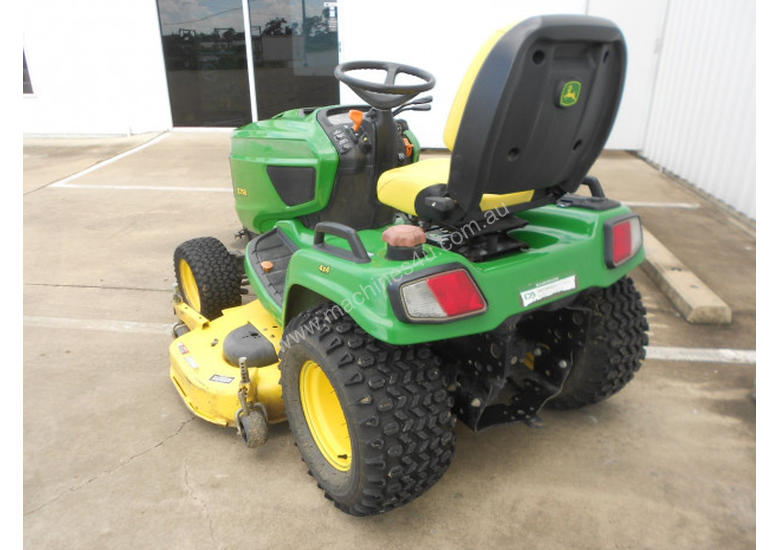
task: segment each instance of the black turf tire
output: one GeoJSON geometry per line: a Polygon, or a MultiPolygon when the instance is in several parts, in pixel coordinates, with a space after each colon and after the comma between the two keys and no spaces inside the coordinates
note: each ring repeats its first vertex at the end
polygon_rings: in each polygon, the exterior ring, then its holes
{"type": "Polygon", "coordinates": [[[608,288],[600,289],[582,296],[575,303],[573,307],[584,307],[592,312],[591,324],[585,339],[585,345],[574,353],[572,370],[560,394],[550,401],[547,406],[556,409],[573,409],[596,403],[609,397],[623,388],[639,369],[645,356],[644,348],[649,342],[647,331],[649,327],[645,316],[646,310],[631,278],[624,277],[608,288]]]}
{"type": "Polygon", "coordinates": [[[302,458],[318,485],[339,509],[352,515],[363,516],[382,513],[406,503],[419,496],[441,478],[452,461],[455,441],[455,418],[451,412],[452,401],[437,359],[426,346],[390,346],[371,337],[345,314],[336,320],[326,312],[340,309],[332,304],[323,304],[301,314],[292,320],[285,331],[280,368],[283,393],[289,424],[302,458]],[[300,386],[301,368],[308,359],[317,362],[328,377],[338,396],[350,432],[352,455],[350,469],[344,473],[333,467],[322,454],[312,436],[301,405],[300,386]]]}
{"type": "MultiPolygon", "coordinates": [[[[193,273],[200,298],[201,305],[199,313],[210,320],[220,316],[223,309],[241,305],[241,282],[243,274],[238,268],[236,259],[218,239],[211,237],[202,237],[185,241],[177,247],[174,254],[174,269],[177,283],[183,295],[181,277],[179,268],[181,259],[185,260],[189,265],[193,273]]],[[[194,307],[192,303],[187,303],[194,307]]]]}

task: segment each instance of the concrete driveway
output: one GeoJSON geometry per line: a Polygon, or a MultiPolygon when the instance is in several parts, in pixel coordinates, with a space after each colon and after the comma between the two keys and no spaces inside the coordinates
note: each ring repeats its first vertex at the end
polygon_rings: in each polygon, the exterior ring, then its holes
{"type": "MultiPolygon", "coordinates": [[[[167,377],[173,251],[182,240],[211,234],[237,249],[228,162],[229,133],[172,133],[105,166],[93,164],[148,142],[157,136],[70,140],[27,139],[24,152],[24,548],[279,548],[580,548],[585,549],[700,548],[751,548],[755,546],[755,364],[705,362],[695,353],[648,361],[628,388],[602,404],[571,412],[544,411],[545,427],[536,431],[518,423],[475,434],[459,425],[455,461],[443,480],[413,503],[383,516],[359,519],[342,514],[326,501],[301,462],[286,424],[274,426],[267,446],[248,451],[234,432],[192,418],[167,377]],[[61,181],[91,166],[92,172],[61,181]]],[[[729,327],[688,325],[639,269],[633,275],[649,310],[652,350],[671,347],[755,350],[755,229],[626,153],[605,153],[594,169],[611,197],[634,202],[647,228],[731,306],[735,320],[729,327]]]]}

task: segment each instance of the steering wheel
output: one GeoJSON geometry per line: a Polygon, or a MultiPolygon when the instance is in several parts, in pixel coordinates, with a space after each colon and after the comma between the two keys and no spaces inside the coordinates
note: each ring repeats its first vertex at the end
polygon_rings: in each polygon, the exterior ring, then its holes
{"type": "Polygon", "coordinates": [[[340,64],[335,67],[334,72],[335,78],[349,86],[357,95],[373,107],[382,110],[388,110],[404,103],[420,93],[432,89],[435,84],[435,78],[427,71],[408,65],[378,61],[354,61],[340,64]],[[386,72],[385,83],[380,83],[361,80],[346,73],[358,70],[382,70],[386,72]],[[423,83],[413,84],[395,84],[395,80],[398,73],[405,73],[421,79],[423,83]]]}

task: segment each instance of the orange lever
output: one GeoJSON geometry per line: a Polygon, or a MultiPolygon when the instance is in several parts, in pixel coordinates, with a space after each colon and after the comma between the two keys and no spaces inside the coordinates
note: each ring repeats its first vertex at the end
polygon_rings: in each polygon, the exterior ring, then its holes
{"type": "Polygon", "coordinates": [[[349,118],[354,122],[353,129],[356,133],[359,131],[362,124],[364,115],[363,111],[352,109],[349,112],[349,118]]]}
{"type": "Polygon", "coordinates": [[[406,157],[410,157],[413,155],[413,151],[414,151],[413,145],[405,135],[403,139],[405,146],[406,157]]]}

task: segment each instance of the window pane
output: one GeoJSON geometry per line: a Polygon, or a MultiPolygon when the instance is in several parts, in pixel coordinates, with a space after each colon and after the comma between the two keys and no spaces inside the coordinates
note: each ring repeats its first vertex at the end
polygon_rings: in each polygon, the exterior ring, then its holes
{"type": "Polygon", "coordinates": [[[301,107],[326,105],[339,103],[338,83],[333,76],[333,69],[338,63],[337,9],[335,1],[327,2],[320,0],[249,0],[258,114],[260,119],[268,118],[284,110],[301,107]]]}
{"type": "Polygon", "coordinates": [[[250,122],[251,118],[242,7],[241,0],[203,0],[184,2],[177,0],[158,0],[163,46],[173,120],[174,126],[238,126],[250,122]]]}

